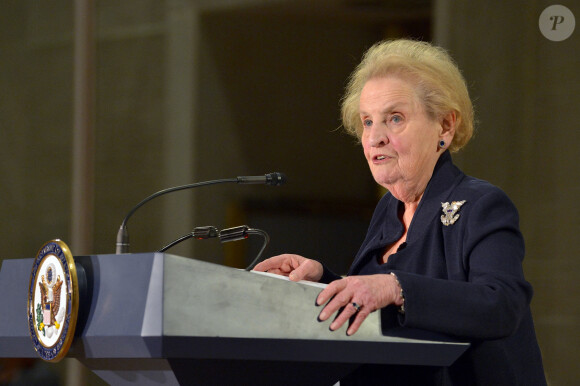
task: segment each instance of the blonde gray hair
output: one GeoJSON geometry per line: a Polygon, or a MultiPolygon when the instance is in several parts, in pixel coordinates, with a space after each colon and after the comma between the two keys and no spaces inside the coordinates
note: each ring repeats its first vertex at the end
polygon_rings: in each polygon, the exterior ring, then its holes
{"type": "Polygon", "coordinates": [[[454,138],[449,147],[450,151],[454,152],[466,145],[473,135],[474,127],[474,115],[472,102],[469,96],[465,80],[451,56],[443,49],[425,42],[401,39],[380,42],[375,44],[365,53],[361,62],[350,76],[342,102],[342,122],[346,131],[360,139],[362,134],[362,124],[359,113],[359,103],[361,92],[367,81],[373,78],[389,76],[398,76],[413,83],[416,92],[427,114],[434,119],[439,119],[451,112],[456,112],[456,126],[454,138]]]}

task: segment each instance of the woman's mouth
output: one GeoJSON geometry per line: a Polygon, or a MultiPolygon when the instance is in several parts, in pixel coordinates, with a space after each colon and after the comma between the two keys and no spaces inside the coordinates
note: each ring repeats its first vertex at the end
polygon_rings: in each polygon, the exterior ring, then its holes
{"type": "Polygon", "coordinates": [[[374,156],[373,157],[373,161],[376,162],[384,161],[390,159],[388,158],[391,158],[386,155],[376,155],[374,156]]]}

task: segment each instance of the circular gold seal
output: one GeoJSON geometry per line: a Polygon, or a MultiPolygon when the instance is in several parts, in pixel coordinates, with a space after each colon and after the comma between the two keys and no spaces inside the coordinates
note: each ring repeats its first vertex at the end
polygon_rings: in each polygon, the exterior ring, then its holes
{"type": "Polygon", "coordinates": [[[74,337],[78,314],[79,304],[79,292],[77,275],[75,263],[69,248],[63,241],[57,239],[48,242],[41,247],[34,261],[30,278],[28,298],[28,325],[31,338],[35,349],[41,358],[46,361],[57,362],[66,356],[74,337]]]}

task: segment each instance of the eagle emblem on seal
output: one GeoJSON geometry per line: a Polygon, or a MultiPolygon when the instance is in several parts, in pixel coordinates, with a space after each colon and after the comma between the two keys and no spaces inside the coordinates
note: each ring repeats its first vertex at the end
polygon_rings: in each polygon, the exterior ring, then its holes
{"type": "Polygon", "coordinates": [[[448,202],[442,203],[442,208],[443,214],[441,217],[441,221],[443,225],[447,226],[452,225],[457,221],[460,216],[457,212],[459,211],[461,207],[467,200],[463,200],[461,201],[454,201],[449,204],[448,202]]]}
{"type": "Polygon", "coordinates": [[[61,307],[61,289],[63,282],[59,274],[57,275],[56,270],[53,264],[49,264],[44,273],[38,282],[38,286],[40,291],[40,301],[37,305],[37,329],[50,338],[54,334],[59,330],[64,315],[64,307],[61,307]]]}

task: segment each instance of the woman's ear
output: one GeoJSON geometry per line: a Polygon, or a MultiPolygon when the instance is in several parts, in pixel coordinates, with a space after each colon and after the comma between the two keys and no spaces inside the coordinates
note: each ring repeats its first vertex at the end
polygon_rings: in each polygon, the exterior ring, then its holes
{"type": "Polygon", "coordinates": [[[457,122],[457,116],[455,111],[451,111],[441,117],[440,122],[441,131],[440,132],[440,139],[444,140],[446,143],[450,144],[454,136],[457,122]]]}

